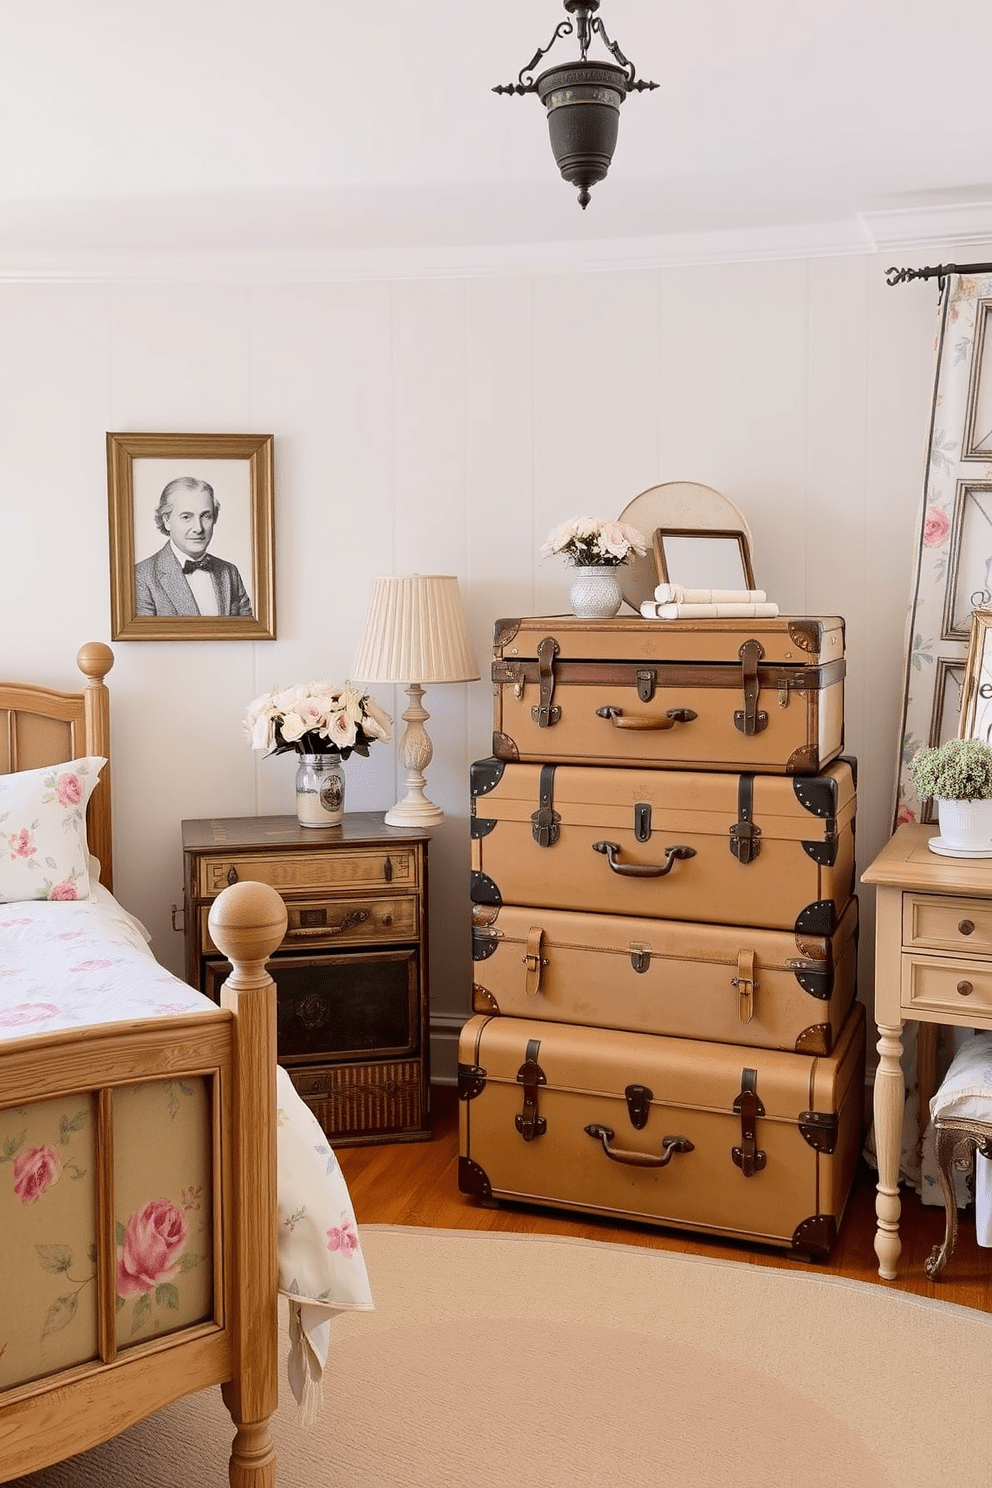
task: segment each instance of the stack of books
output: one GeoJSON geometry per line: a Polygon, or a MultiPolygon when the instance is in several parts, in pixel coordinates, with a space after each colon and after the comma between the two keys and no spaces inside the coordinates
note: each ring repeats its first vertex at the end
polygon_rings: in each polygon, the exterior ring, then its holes
{"type": "Polygon", "coordinates": [[[775,618],[779,612],[777,604],[767,602],[766,592],[762,590],[745,590],[689,588],[663,582],[656,587],[653,599],[644,601],[639,608],[644,618],[668,620],[699,618],[775,618]]]}

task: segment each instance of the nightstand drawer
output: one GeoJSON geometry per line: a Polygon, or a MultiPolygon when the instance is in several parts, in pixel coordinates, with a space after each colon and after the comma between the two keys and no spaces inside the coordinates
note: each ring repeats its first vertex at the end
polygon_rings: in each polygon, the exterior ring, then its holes
{"type": "MultiPolygon", "coordinates": [[[[392,898],[342,899],[323,899],[319,901],[293,901],[287,904],[288,928],[280,950],[318,948],[335,945],[374,945],[418,940],[420,936],[419,900],[414,896],[392,898]]],[[[205,954],[217,952],[209,932],[209,907],[200,906],[200,935],[205,954]]]]}
{"type": "Polygon", "coordinates": [[[992,963],[979,960],[974,961],[928,956],[904,955],[902,967],[901,1008],[911,1018],[915,1011],[953,1014],[958,1022],[964,1013],[980,1017],[992,1010],[992,963]]]}
{"type": "Polygon", "coordinates": [[[351,1145],[381,1137],[420,1136],[427,1122],[423,1092],[423,1070],[418,1060],[396,1060],[352,1065],[335,1065],[313,1068],[294,1068],[288,1071],[297,1091],[316,1116],[322,1128],[336,1146],[351,1145]]]}
{"type": "Polygon", "coordinates": [[[273,853],[238,853],[202,856],[196,865],[196,897],[214,897],[231,883],[244,880],[264,882],[281,892],[316,890],[328,890],[341,895],[360,889],[393,889],[418,890],[418,855],[415,850],[398,845],[394,847],[354,850],[341,848],[333,852],[304,850],[273,853]]]}
{"type": "Polygon", "coordinates": [[[908,894],[903,895],[903,944],[907,950],[920,949],[947,950],[957,955],[964,954],[971,956],[992,955],[992,904],[976,898],[956,898],[908,894]]]}

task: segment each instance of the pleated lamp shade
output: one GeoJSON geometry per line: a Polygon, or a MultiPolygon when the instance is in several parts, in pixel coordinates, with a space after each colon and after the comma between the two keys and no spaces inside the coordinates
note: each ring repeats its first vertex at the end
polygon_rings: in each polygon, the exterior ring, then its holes
{"type": "Polygon", "coordinates": [[[448,575],[409,575],[382,577],[375,579],[351,676],[356,680],[420,684],[477,680],[480,675],[468,633],[457,577],[448,575]]]}
{"type": "Polygon", "coordinates": [[[425,770],[433,756],[433,746],[424,726],[430,715],[421,705],[425,684],[464,682],[478,679],[480,674],[468,633],[457,578],[449,575],[405,575],[375,579],[351,676],[358,681],[406,684],[409,705],[402,715],[407,727],[399,744],[399,758],[407,772],[406,794],[385,816],[386,825],[423,828],[439,824],[445,813],[426,794],[425,770]]]}

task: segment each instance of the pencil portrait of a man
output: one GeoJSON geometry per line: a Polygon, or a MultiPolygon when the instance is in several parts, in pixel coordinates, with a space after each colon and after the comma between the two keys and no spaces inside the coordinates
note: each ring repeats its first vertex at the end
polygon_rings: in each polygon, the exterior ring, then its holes
{"type": "Polygon", "coordinates": [[[155,553],[134,564],[136,616],[252,616],[252,604],[237,565],[209,552],[221,512],[212,484],[192,476],[180,476],[168,481],[161,493],[154,515],[155,526],[167,540],[155,553]]]}

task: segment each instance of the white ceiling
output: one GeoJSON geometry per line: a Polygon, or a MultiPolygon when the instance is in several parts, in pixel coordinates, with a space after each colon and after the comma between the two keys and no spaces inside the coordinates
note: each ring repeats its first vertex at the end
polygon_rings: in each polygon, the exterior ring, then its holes
{"type": "MultiPolygon", "coordinates": [[[[534,260],[544,254],[578,262],[647,258],[665,261],[837,252],[992,239],[992,119],[987,78],[992,47],[992,4],[984,0],[604,0],[600,15],[610,35],[658,90],[626,99],[613,168],[584,214],[555,167],[538,98],[496,96],[491,85],[511,82],[566,14],[556,0],[0,0],[0,272],[42,272],[70,265],[238,258],[311,270],[534,260]]],[[[574,40],[556,41],[550,62],[575,56],[574,40]]],[[[607,56],[598,40],[589,56],[607,56]]]]}

